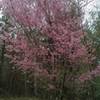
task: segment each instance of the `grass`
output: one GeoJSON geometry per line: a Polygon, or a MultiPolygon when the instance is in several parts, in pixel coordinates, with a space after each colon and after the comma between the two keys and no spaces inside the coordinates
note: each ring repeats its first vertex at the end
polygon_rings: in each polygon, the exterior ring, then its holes
{"type": "Polygon", "coordinates": [[[27,97],[8,97],[10,98],[5,97],[1,97],[0,100],[38,100],[40,99],[33,98],[29,97],[31,98],[27,97]]]}

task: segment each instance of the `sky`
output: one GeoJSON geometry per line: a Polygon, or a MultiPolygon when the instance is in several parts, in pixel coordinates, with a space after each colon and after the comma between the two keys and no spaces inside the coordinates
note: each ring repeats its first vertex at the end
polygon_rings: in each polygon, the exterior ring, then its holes
{"type": "Polygon", "coordinates": [[[97,7],[97,1],[99,1],[100,2],[99,0],[93,0],[92,2],[87,5],[84,9],[85,9],[85,19],[87,19],[87,21],[90,17],[89,12],[91,11],[95,11],[96,10],[95,7],[97,7]]]}

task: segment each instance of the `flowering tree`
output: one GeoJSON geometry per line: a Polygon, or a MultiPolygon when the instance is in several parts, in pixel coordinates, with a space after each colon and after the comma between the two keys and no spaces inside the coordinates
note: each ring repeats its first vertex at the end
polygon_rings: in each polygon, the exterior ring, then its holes
{"type": "Polygon", "coordinates": [[[38,48],[39,46],[40,45],[45,48],[44,46],[38,43],[40,41],[37,41],[39,37],[38,35],[41,35],[43,39],[44,38],[46,37],[51,40],[49,41],[52,43],[47,44],[49,47],[47,47],[48,50],[53,53],[57,53],[65,56],[69,61],[70,62],[78,62],[78,59],[82,58],[86,61],[88,57],[86,48],[81,42],[81,38],[83,38],[85,34],[82,29],[81,16],[77,14],[81,13],[80,12],[78,8],[74,9],[74,8],[78,6],[72,3],[74,2],[67,1],[61,0],[63,1],[56,0],[58,1],[52,1],[54,0],[49,1],[43,0],[45,1],[29,1],[23,0],[25,1],[11,0],[4,0],[3,2],[5,10],[8,14],[10,16],[14,17],[14,19],[24,26],[29,28],[27,32],[25,29],[25,34],[28,34],[30,39],[31,38],[33,39],[32,44],[34,41],[35,47],[37,44],[38,48]],[[36,32],[34,33],[28,31],[35,31],[32,29],[35,29],[39,31],[41,33],[36,34],[36,32]],[[76,15],[72,13],[75,11],[76,13],[76,15]],[[52,45],[51,48],[50,48],[50,45],[52,45]],[[56,2],[57,6],[55,4],[56,2]],[[77,60],[74,59],[78,58],[77,59],[77,60]],[[23,6],[18,6],[21,5],[23,6]],[[86,57],[85,59],[83,58],[86,57]]]}
{"type": "MultiPolygon", "coordinates": [[[[86,34],[83,30],[82,21],[81,11],[81,7],[79,7],[78,3],[74,1],[67,0],[4,0],[2,1],[4,13],[8,15],[14,21],[13,25],[17,25],[15,23],[17,22],[17,24],[22,29],[15,33],[17,37],[13,38],[12,38],[10,34],[6,33],[2,36],[2,39],[6,41],[6,48],[7,52],[6,56],[10,58],[12,63],[16,64],[20,68],[25,71],[35,71],[35,75],[40,77],[41,75],[45,76],[50,79],[50,84],[54,83],[53,84],[57,89],[57,84],[56,86],[54,80],[59,80],[59,74],[63,72],[62,82],[62,86],[59,88],[63,90],[65,83],[69,81],[75,81],[77,76],[79,77],[79,70],[80,70],[86,66],[87,64],[91,65],[94,59],[93,50],[88,51],[91,49],[91,44],[87,43],[87,44],[82,43],[82,40],[86,34]],[[56,60],[57,64],[54,64],[56,60]],[[83,64],[84,66],[81,65],[83,64]]],[[[50,85],[49,85],[52,89],[54,87],[50,85]]],[[[85,69],[90,70],[90,69],[86,67],[85,69]]],[[[85,79],[83,78],[79,78],[83,80],[85,79]]],[[[63,93],[63,91],[60,92],[63,93]]]]}

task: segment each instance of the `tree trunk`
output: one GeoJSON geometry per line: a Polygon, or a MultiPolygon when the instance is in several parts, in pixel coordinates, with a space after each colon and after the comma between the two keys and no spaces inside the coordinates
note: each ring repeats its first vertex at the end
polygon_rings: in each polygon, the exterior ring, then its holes
{"type": "Polygon", "coordinates": [[[63,99],[64,95],[63,97],[64,91],[64,87],[66,74],[66,72],[65,70],[63,77],[62,86],[61,93],[60,100],[64,100],[63,99]]]}
{"type": "Polygon", "coordinates": [[[4,60],[5,48],[5,41],[3,41],[3,43],[1,52],[1,56],[0,69],[0,84],[1,86],[4,79],[3,77],[5,72],[3,69],[4,69],[4,60]]]}

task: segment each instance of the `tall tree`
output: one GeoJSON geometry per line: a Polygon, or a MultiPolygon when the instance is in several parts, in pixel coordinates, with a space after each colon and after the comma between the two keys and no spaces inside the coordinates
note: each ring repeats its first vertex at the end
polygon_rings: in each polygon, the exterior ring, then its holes
{"type": "MultiPolygon", "coordinates": [[[[93,60],[94,60],[93,50],[91,49],[91,44],[89,43],[85,43],[87,44],[82,43],[82,40],[86,34],[83,30],[82,22],[82,18],[81,14],[82,14],[80,5],[78,4],[82,2],[77,2],[69,0],[4,0],[2,1],[4,13],[11,17],[12,21],[13,19],[13,24],[16,26],[17,30],[20,25],[21,29],[22,30],[18,30],[14,35],[16,34],[16,36],[14,39],[10,34],[10,32],[6,33],[2,36],[2,39],[6,41],[6,45],[7,55],[10,59],[11,57],[11,62],[15,64],[20,68],[25,71],[29,71],[30,69],[34,74],[35,78],[35,82],[37,80],[36,77],[42,78],[46,77],[46,78],[48,82],[48,86],[51,88],[59,89],[60,87],[60,92],[61,96],[60,99],[63,100],[63,93],[65,92],[64,88],[68,88],[68,81],[70,85],[74,91],[75,84],[74,84],[79,76],[81,68],[82,69],[90,70],[89,69],[86,65],[88,64],[91,65],[93,60]],[[92,51],[87,51],[89,47],[92,51]],[[61,77],[61,81],[59,83],[59,81],[60,76],[61,77]],[[17,28],[16,23],[16,21],[18,26],[17,28]],[[84,67],[85,65],[86,67],[85,69],[84,67]],[[82,66],[83,63],[84,66],[82,66]]],[[[69,96],[71,97],[66,97],[71,100],[75,99],[75,96],[69,96]]],[[[80,79],[84,80],[83,76],[80,79]]],[[[34,85],[36,86],[36,82],[34,85]]]]}

